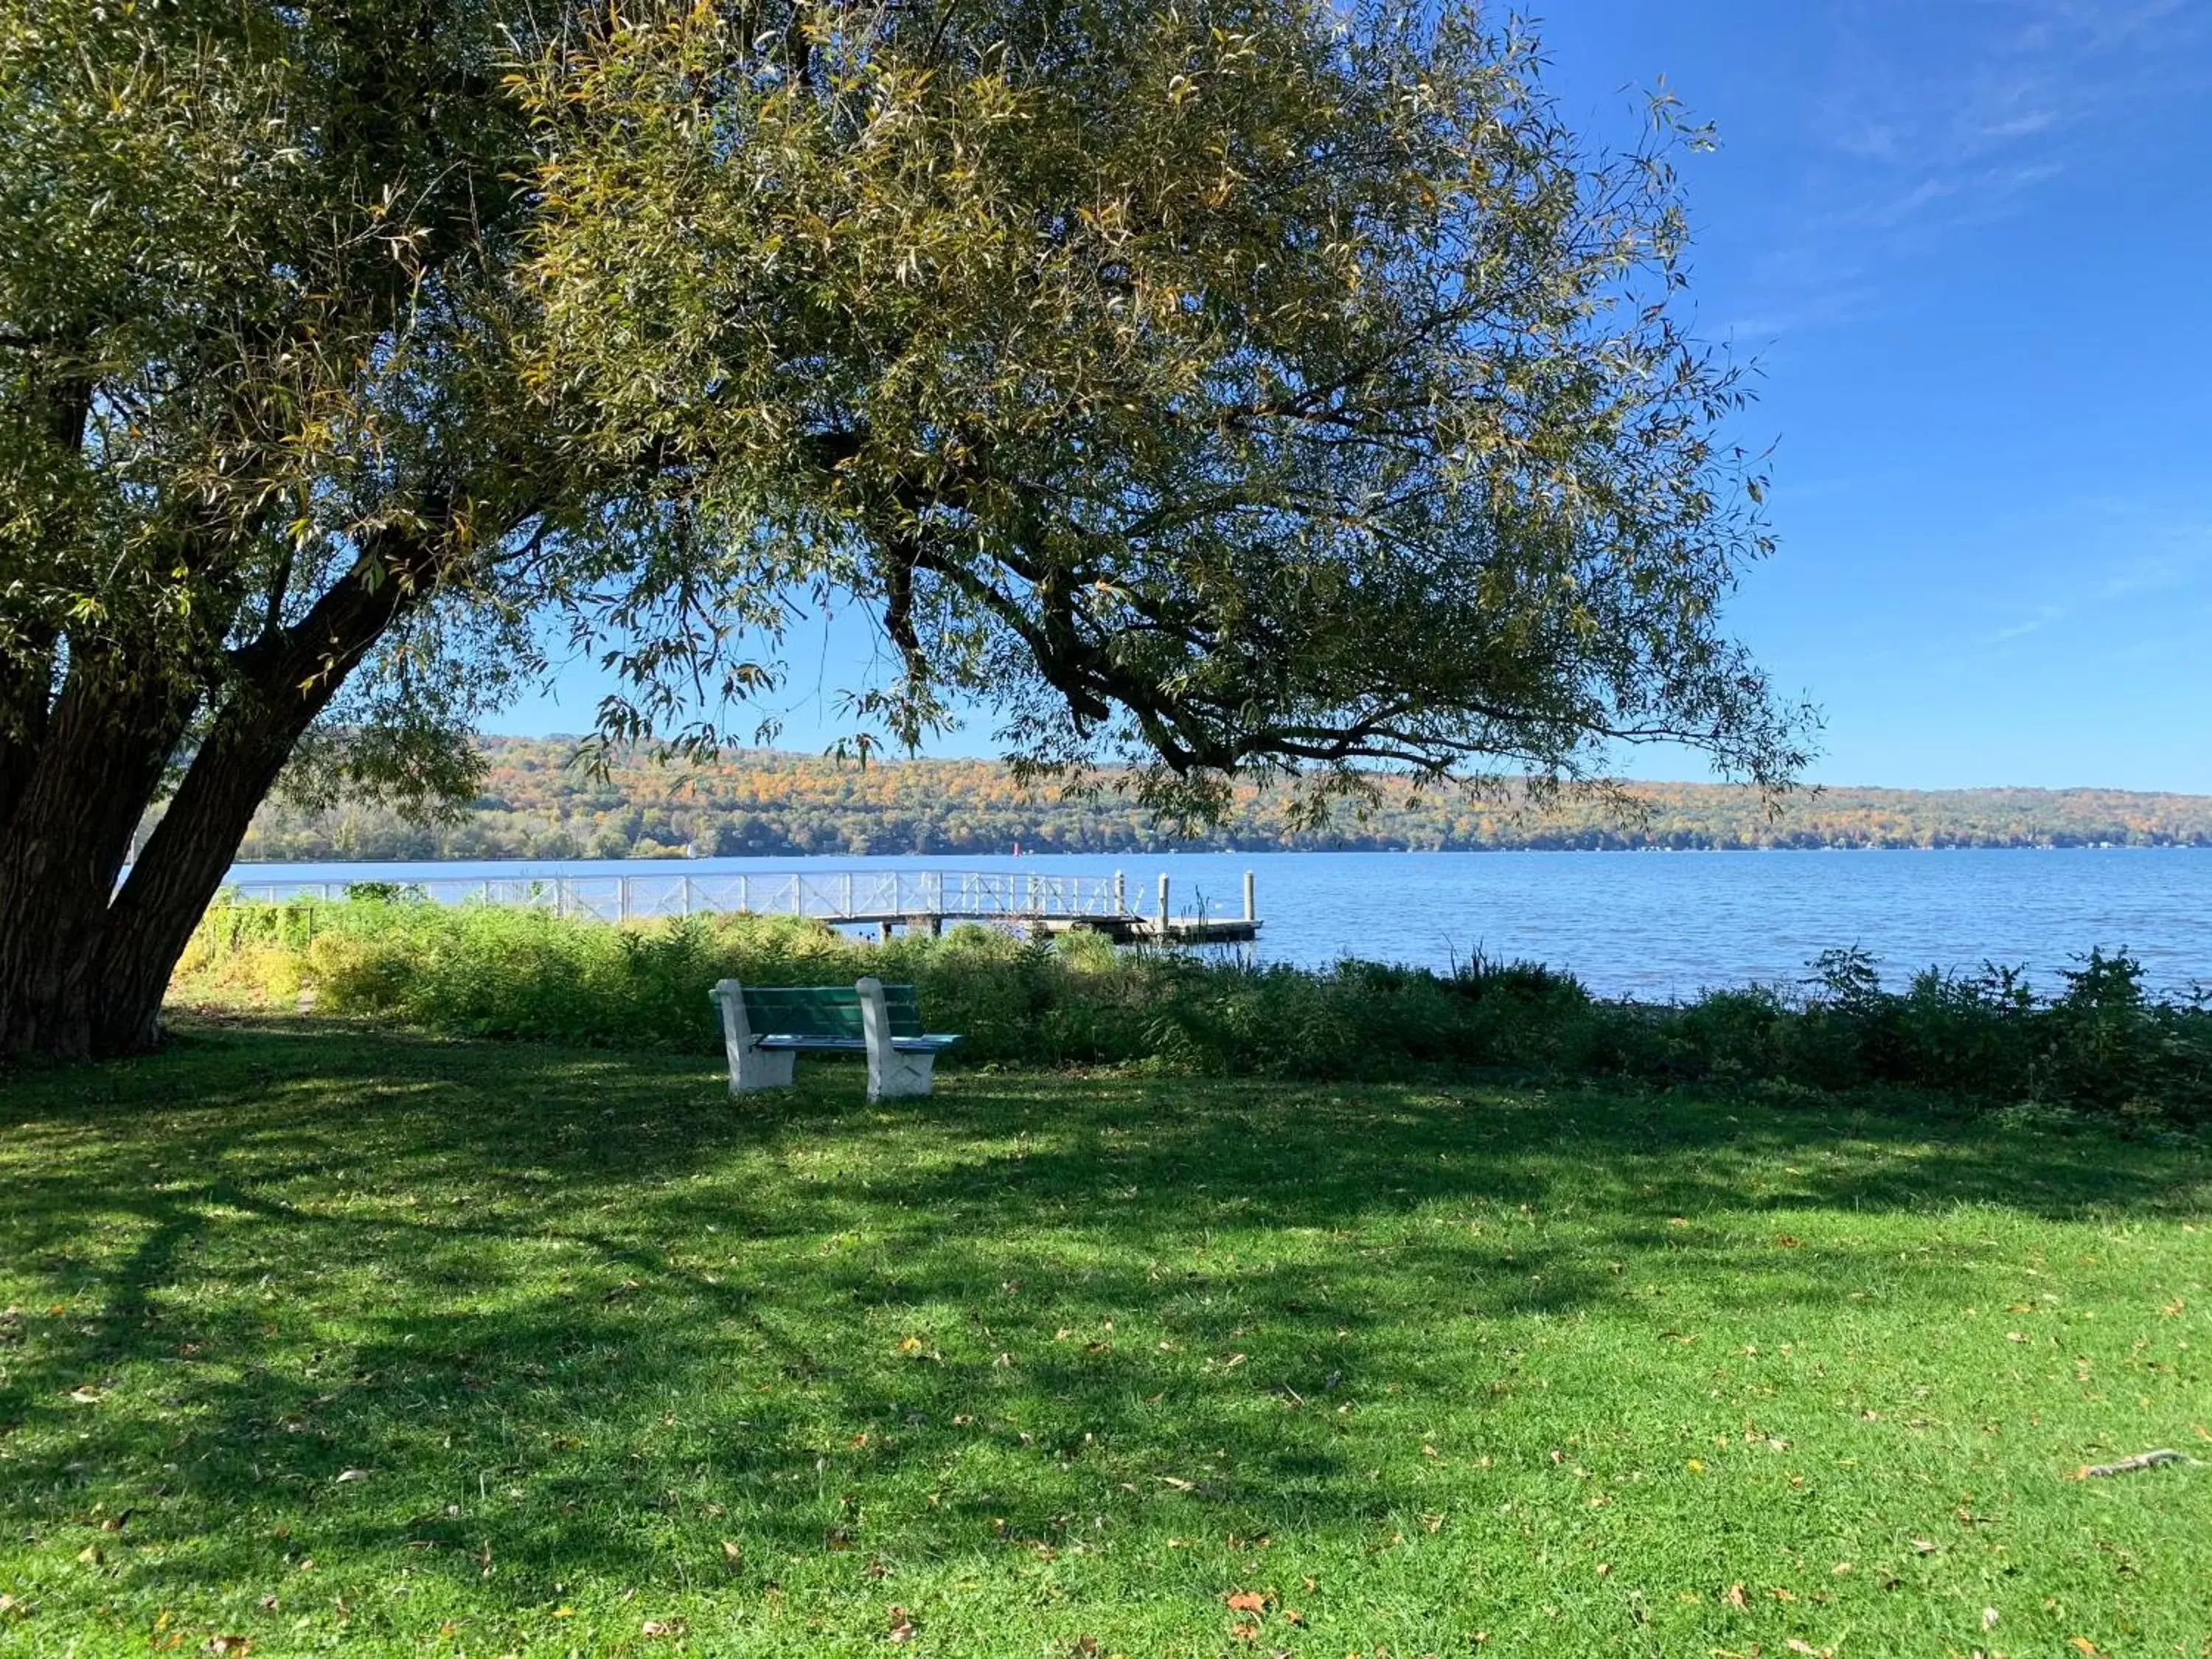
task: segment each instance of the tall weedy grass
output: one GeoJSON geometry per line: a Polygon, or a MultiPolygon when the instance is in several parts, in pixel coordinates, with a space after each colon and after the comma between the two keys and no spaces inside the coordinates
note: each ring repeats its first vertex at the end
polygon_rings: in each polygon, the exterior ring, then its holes
{"type": "Polygon", "coordinates": [[[1033,942],[978,927],[869,944],[803,919],[721,915],[623,927],[514,908],[438,906],[374,890],[347,902],[217,905],[192,939],[172,989],[182,998],[281,1004],[309,991],[322,1012],[380,1018],[448,1033],[714,1054],[720,1036],[706,992],[721,976],[763,984],[849,983],[865,973],[917,984],[929,1025],[963,1035],[956,1064],[1128,1065],[1186,1073],[1328,1078],[1394,1076],[1453,1066],[1824,1093],[1887,1087],[2032,1114],[2094,1114],[2160,1127],[2212,1124],[2212,1008],[2150,1000],[2131,957],[2094,950],[2044,999],[2010,969],[1960,976],[1928,970],[1892,992],[1863,951],[1828,952],[1802,984],[1713,991],[1686,1005],[1600,1002],[1571,976],[1540,966],[1474,961],[1449,973],[1352,960],[1316,970],[1120,949],[1094,933],[1033,942]]]}

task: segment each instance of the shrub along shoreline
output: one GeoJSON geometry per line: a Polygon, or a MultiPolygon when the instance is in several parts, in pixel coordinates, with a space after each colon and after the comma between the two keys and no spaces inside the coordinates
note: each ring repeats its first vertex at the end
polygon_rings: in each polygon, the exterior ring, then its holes
{"type": "Polygon", "coordinates": [[[1826,952],[1803,983],[1711,991],[1686,1004],[1600,1001],[1570,975],[1534,964],[1474,961],[1450,973],[1348,959],[1321,970],[1119,948],[1093,933],[1030,942],[976,926],[872,944],[799,919],[724,915],[622,926],[518,909],[440,906],[372,887],[343,902],[218,904],[205,917],[180,963],[171,995],[184,1001],[289,1003],[312,991],[319,1012],[382,1018],[446,1034],[712,1054],[720,1048],[706,990],[723,975],[757,983],[846,983],[866,973],[917,984],[930,1026],[963,1034],[957,1063],[1040,1066],[1121,1066],[1181,1074],[1314,1079],[1411,1077],[1441,1067],[1480,1067],[1572,1077],[1832,1094],[1870,1088],[1901,1089],[2051,1121],[2088,1114],[2156,1131],[2212,1126],[2212,1006],[2151,1000],[2130,957],[2094,949],[2045,996],[2008,968],[1963,975],[1926,970],[1891,991],[1863,951],[1826,952]]]}

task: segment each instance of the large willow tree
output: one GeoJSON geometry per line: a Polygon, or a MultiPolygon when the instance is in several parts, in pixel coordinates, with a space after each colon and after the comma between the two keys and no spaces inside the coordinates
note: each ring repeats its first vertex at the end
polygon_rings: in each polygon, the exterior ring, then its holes
{"type": "Polygon", "coordinates": [[[886,669],[853,703],[857,725],[908,742],[964,705],[995,708],[1011,755],[1070,775],[1118,762],[1160,811],[1203,816],[1237,773],[1297,772],[1317,806],[1375,767],[1571,783],[1599,775],[1617,740],[1678,740],[1769,785],[1796,766],[1799,725],[1716,619],[1741,565],[1765,552],[1756,484],[1718,435],[1739,388],[1672,320],[1684,237],[1667,111],[1624,153],[1581,144],[1540,94],[1531,44],[1462,6],[1337,9],[1321,0],[939,0],[845,4],[647,0],[0,0],[0,1053],[119,1054],[153,1042],[166,976],[258,805],[280,781],[431,799],[469,788],[467,722],[560,637],[605,650],[625,690],[601,710],[604,736],[713,745],[717,710],[772,682],[793,609],[865,606],[881,624],[886,669]]]}

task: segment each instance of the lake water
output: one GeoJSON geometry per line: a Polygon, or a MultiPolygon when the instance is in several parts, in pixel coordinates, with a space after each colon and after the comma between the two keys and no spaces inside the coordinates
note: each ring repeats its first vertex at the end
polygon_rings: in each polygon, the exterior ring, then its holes
{"type": "Polygon", "coordinates": [[[1238,908],[1243,872],[1256,876],[1261,960],[1320,965],[1346,954],[1442,967],[1474,954],[1540,961],[1571,971],[1602,996],[1686,997],[1709,987],[1797,979],[1821,950],[1858,945],[1875,955],[1893,982],[1927,964],[1971,970],[1986,961],[2026,966],[2039,989],[2057,990],[2058,972],[2093,945],[2130,949],[2158,989],[2178,993],[2212,978],[2212,849],[2106,849],[1672,853],[1206,854],[1003,858],[712,859],[685,861],[240,865],[234,881],[379,880],[629,873],[648,875],[898,867],[996,869],[1128,877],[1132,902],[1150,908],[1160,873],[1170,877],[1173,910],[1238,908]]]}

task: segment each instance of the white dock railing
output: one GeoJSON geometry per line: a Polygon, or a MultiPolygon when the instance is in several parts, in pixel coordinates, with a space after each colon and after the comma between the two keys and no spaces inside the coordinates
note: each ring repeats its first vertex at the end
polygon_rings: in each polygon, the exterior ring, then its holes
{"type": "MultiPolygon", "coordinates": [[[[1125,878],[1018,872],[939,870],[850,870],[847,871],[444,878],[390,880],[246,882],[226,887],[225,896],[240,902],[276,902],[345,899],[350,888],[392,886],[404,895],[445,904],[473,903],[543,909],[559,915],[623,921],[732,912],[804,916],[838,923],[880,923],[920,917],[1011,921],[1133,916],[1125,878]]],[[[1158,915],[1167,915],[1167,879],[1160,878],[1158,915]]],[[[1247,877],[1244,919],[1250,920],[1251,894],[1247,877]]]]}

